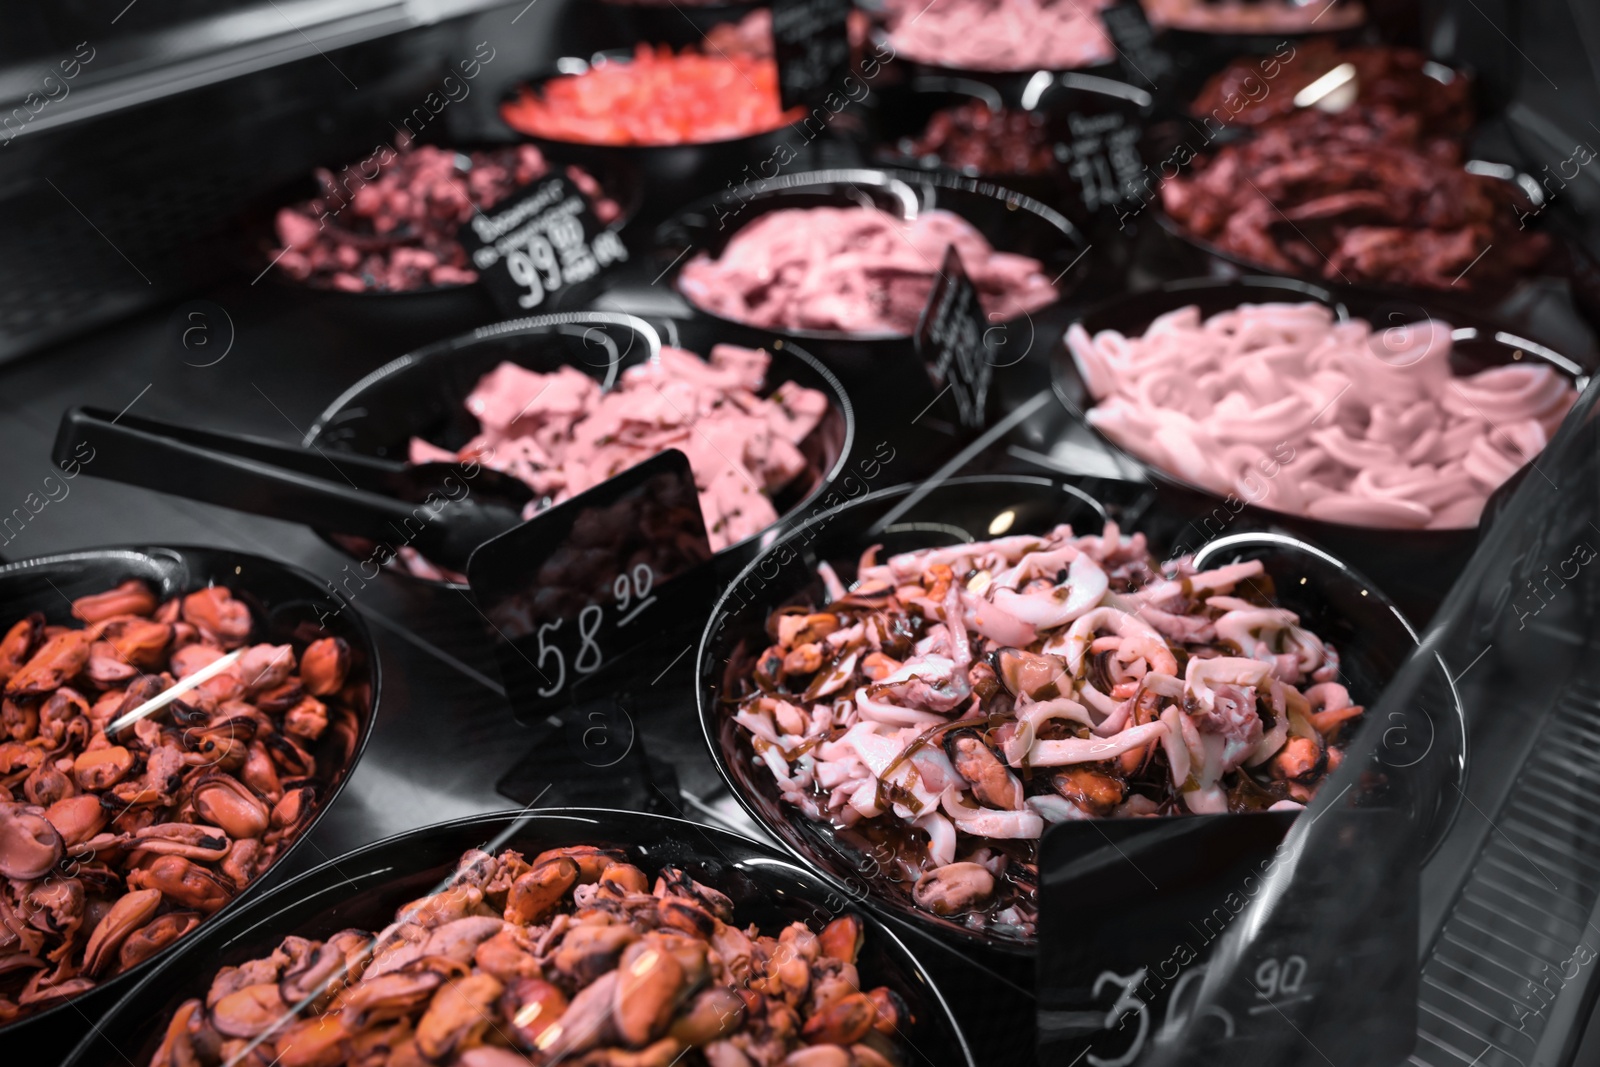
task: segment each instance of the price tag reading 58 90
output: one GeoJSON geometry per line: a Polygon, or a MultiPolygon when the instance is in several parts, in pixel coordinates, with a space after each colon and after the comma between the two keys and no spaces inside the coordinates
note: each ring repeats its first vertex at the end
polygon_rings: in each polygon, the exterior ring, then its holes
{"type": "MultiPolygon", "coordinates": [[[[592,602],[582,608],[576,618],[577,645],[571,666],[578,675],[586,676],[599,669],[605,661],[598,638],[602,624],[607,621],[607,606],[613,609],[612,625],[617,628],[625,627],[657,599],[650,594],[654,576],[648,564],[635,564],[631,572],[618,575],[613,585],[614,601],[610,606],[592,602]]],[[[553,636],[567,620],[558,619],[538,626],[536,667],[549,678],[548,684],[536,690],[540,697],[552,697],[566,688],[568,675],[565,647],[553,636]]]]}

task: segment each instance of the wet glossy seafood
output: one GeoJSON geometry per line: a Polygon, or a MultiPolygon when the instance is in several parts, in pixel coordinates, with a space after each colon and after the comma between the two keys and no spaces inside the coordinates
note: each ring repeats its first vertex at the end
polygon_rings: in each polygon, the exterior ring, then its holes
{"type": "Polygon", "coordinates": [[[1578,396],[1572,385],[1550,365],[1528,360],[1457,377],[1451,370],[1452,330],[1434,319],[1379,331],[1363,321],[1336,322],[1332,309],[1316,304],[1245,304],[1203,320],[1194,304],[1160,316],[1138,337],[1105,330],[1092,337],[1077,323],[1069,330],[1066,341],[1096,403],[1087,416],[1090,423],[1142,459],[1220,495],[1236,493],[1253,504],[1327,521],[1377,527],[1450,529],[1475,527],[1491,493],[1541,452],[1578,396]]]}
{"type": "Polygon", "coordinates": [[[205,998],[186,1001],[169,1021],[150,1067],[233,1064],[303,1067],[451,1064],[473,1067],[568,1064],[574,1067],[666,1067],[681,1062],[727,1067],[889,1067],[901,1061],[895,1036],[908,1017],[902,1000],[885,986],[863,991],[856,965],[864,924],[847,914],[816,931],[797,921],[772,935],[734,926],[730,898],[668,865],[653,881],[620,850],[575,845],[524,858],[520,853],[469,851],[440,889],[400,908],[393,924],[377,934],[351,929],[321,941],[290,936],[269,956],[218,971],[205,998]]]}
{"type": "MultiPolygon", "coordinates": [[[[482,377],[467,398],[466,408],[480,423],[480,433],[454,452],[414,437],[409,448],[412,462],[477,462],[520,478],[538,494],[525,508],[525,518],[574,496],[669,448],[681,449],[691,461],[711,548],[718,551],[766,528],[779,518],[771,497],[802,476],[808,465],[800,446],[828,412],[825,394],[789,381],[767,388],[768,352],[720,343],[712,347],[708,360],[686,350],[663,345],[656,359],[623,370],[615,387],[606,392],[595,379],[570,365],[544,375],[506,361],[482,377]]],[[[407,548],[400,557],[412,574],[429,579],[458,579],[407,548]]]]}
{"type": "Polygon", "coordinates": [[[1098,536],[1076,536],[1070,528],[906,553],[878,563],[876,546],[863,555],[851,590],[823,563],[828,604],[782,608],[767,620],[772,644],[759,658],[733,716],[791,804],[868,846],[922,908],[970,925],[1032,932],[1035,843],[1049,823],[1080,819],[1300,808],[1341,760],[1340,732],[1363,712],[1340,682],[1338,653],[1273,602],[1273,584],[1257,560],[1196,573],[1189,557],[1158,565],[1140,533],[1125,537],[1112,523],[1098,536]]]}
{"type": "MultiPolygon", "coordinates": [[[[471,152],[411,143],[410,138],[398,138],[399,151],[385,147],[362,164],[345,167],[339,177],[321,167],[315,172],[321,196],[279,210],[274,221],[280,247],[272,252],[272,263],[288,277],[312,286],[350,292],[401,291],[472,284],[478,278],[456,233],[475,212],[494,207],[519,187],[551,172],[538,148],[524,144],[471,152]],[[369,164],[375,173],[369,178],[363,173],[369,164]]],[[[591,202],[597,219],[609,225],[621,216],[621,206],[605,196],[595,179],[578,168],[568,167],[565,174],[591,202]]]]}
{"type": "Polygon", "coordinates": [[[1097,12],[1110,4],[1107,0],[948,0],[930,5],[920,0],[885,0],[883,5],[892,43],[898,54],[923,63],[944,67],[994,71],[1079,68],[1112,61],[1116,55],[1097,12]]]}
{"type": "Polygon", "coordinates": [[[1457,148],[1440,140],[1431,155],[1410,144],[1372,141],[1362,128],[1329,123],[1319,113],[1305,112],[1246,141],[1228,145],[1161,189],[1163,206],[1185,231],[1233,256],[1283,273],[1323,278],[1349,284],[1395,285],[1438,290],[1496,289],[1537,268],[1550,250],[1550,239],[1516,224],[1526,209],[1506,183],[1463,169],[1457,148]]]}
{"type": "Polygon", "coordinates": [[[246,605],[218,586],[161,602],[146,584],[132,579],[105,593],[73,601],[81,629],[50,625],[37,613],[15,622],[0,641],[0,987],[0,1023],[56,1004],[149,958],[190,931],[254,880],[309,823],[329,776],[348,764],[358,741],[355,708],[368,698],[350,672],[351,650],[341,638],[325,637],[300,645],[248,644],[253,623],[246,605]],[[234,649],[244,649],[238,662],[112,738],[104,732],[112,721],[234,649]]]}
{"type": "Polygon", "coordinates": [[[699,307],[734,320],[756,326],[908,335],[915,331],[949,247],[954,246],[991,322],[1001,322],[1045,308],[1060,295],[1037,258],[996,250],[977,228],[960,216],[940,208],[921,212],[910,222],[873,207],[784,208],[763,215],[737,232],[717,259],[702,251],[685,264],[678,283],[683,293],[699,307]]]}

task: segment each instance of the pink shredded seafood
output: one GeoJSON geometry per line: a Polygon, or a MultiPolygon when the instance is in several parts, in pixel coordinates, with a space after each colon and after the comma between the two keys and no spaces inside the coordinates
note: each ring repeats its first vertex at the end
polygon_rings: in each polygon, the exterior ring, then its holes
{"type": "Polygon", "coordinates": [[[947,0],[929,5],[925,0],[885,0],[891,41],[898,55],[923,63],[950,68],[995,71],[1078,68],[1110,62],[1116,55],[1097,12],[1112,0],[947,0]]]}
{"type": "Polygon", "coordinates": [[[948,248],[954,244],[991,320],[1002,321],[1041,309],[1056,300],[1057,292],[1036,258],[996,251],[976,228],[956,214],[940,210],[925,211],[909,222],[873,207],[783,209],[768,213],[737,232],[717,260],[702,251],[683,267],[679,289],[696,305],[727,318],[757,326],[908,335],[915,330],[948,248]]]}
{"type": "MultiPolygon", "coordinates": [[[[771,497],[809,468],[800,446],[828,412],[826,395],[790,381],[763,395],[770,358],[767,352],[723,344],[712,347],[709,362],[686,350],[662,346],[657,359],[623,370],[614,389],[605,392],[594,378],[570,366],[545,375],[506,361],[481,378],[465,403],[482,431],[454,453],[414,437],[409,454],[413,463],[477,461],[490,468],[516,476],[536,491],[524,517],[575,495],[667,449],[681,449],[692,463],[711,546],[717,551],[763,529],[778,519],[771,497]]],[[[413,553],[405,564],[421,577],[449,577],[413,553]]]]}
{"type": "Polygon", "coordinates": [[[1576,399],[1576,389],[1554,366],[1529,360],[1458,377],[1451,371],[1452,329],[1435,319],[1377,331],[1365,321],[1335,322],[1331,309],[1316,303],[1242,305],[1203,320],[1194,305],[1160,316],[1137,338],[1107,330],[1091,337],[1081,325],[1072,326],[1066,341],[1095,403],[1088,421],[1133,454],[1192,484],[1272,509],[1328,521],[1385,528],[1470,528],[1476,526],[1488,495],[1541,452],[1576,399]]]}
{"type": "Polygon", "coordinates": [[[1065,524],[1047,533],[907,552],[878,563],[876,545],[862,555],[855,585],[847,591],[824,562],[830,603],[782,608],[767,620],[772,644],[760,655],[733,714],[788,803],[856,840],[891,849],[890,877],[907,885],[917,905],[975,928],[1005,928],[1031,935],[1035,916],[1036,842],[1050,823],[1095,818],[1299,809],[1341,760],[1343,727],[1364,713],[1340,682],[1338,652],[1273,601],[1273,583],[1258,560],[1197,572],[1187,555],[1161,566],[1138,533],[1126,537],[1110,523],[1100,535],[1077,535],[1065,524]]]}

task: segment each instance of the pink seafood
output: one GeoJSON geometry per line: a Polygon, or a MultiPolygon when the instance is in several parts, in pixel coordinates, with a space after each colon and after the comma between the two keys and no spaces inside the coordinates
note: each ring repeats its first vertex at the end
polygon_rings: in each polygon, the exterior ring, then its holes
{"type": "Polygon", "coordinates": [[[891,42],[899,56],[940,67],[996,71],[1079,68],[1110,62],[1115,58],[1113,46],[1097,13],[1112,0],[947,0],[929,5],[925,0],[885,0],[891,42]]]}
{"type": "Polygon", "coordinates": [[[1197,572],[1188,556],[1158,565],[1140,533],[1125,537],[1113,523],[1099,536],[1076,536],[1071,528],[899,554],[880,564],[876,545],[864,554],[848,591],[824,564],[833,594],[825,607],[785,606],[767,624],[777,641],[760,655],[732,716],[790,804],[867,844],[892,878],[907,882],[918,905],[973,926],[1032,932],[1036,841],[1050,823],[1091,818],[1299,808],[1337,761],[1345,729],[1363,714],[1338,679],[1338,653],[1271,599],[1272,583],[1257,560],[1197,572]]]}
{"type": "Polygon", "coordinates": [[[1475,527],[1488,496],[1544,448],[1577,397],[1571,382],[1551,365],[1529,360],[1458,377],[1451,371],[1452,330],[1432,319],[1378,331],[1364,321],[1338,322],[1323,304],[1246,304],[1203,320],[1195,306],[1162,315],[1138,338],[1107,330],[1091,337],[1080,324],[1068,331],[1067,344],[1096,404],[1087,416],[1092,424],[1136,456],[1189,483],[1259,506],[1333,522],[1372,527],[1450,529],[1475,527]]]}
{"type": "Polygon", "coordinates": [[[1212,33],[1329,32],[1362,24],[1366,19],[1365,7],[1357,0],[1142,0],[1152,25],[1212,33]]]}
{"type": "Polygon", "coordinates": [[[717,260],[702,252],[686,264],[679,279],[680,290],[694,303],[715,314],[756,326],[907,335],[915,330],[949,246],[955,246],[991,320],[1000,322],[1046,307],[1058,294],[1036,258],[996,251],[976,228],[956,214],[941,210],[924,211],[910,222],[870,207],[822,208],[773,210],[737,232],[717,260]]]}
{"type": "MultiPolygon", "coordinates": [[[[663,346],[657,359],[624,370],[615,388],[605,392],[594,378],[570,366],[543,375],[506,361],[482,377],[467,398],[467,409],[479,420],[481,432],[455,453],[416,438],[411,443],[412,462],[473,460],[522,479],[537,493],[525,515],[569,498],[671,447],[684,451],[693,467],[712,549],[719,550],[763,529],[778,518],[770,496],[791,483],[809,467],[800,446],[827,412],[828,400],[821,392],[786,381],[763,396],[770,356],[763,351],[718,344],[712,348],[709,363],[689,351],[663,346]]],[[[411,569],[425,577],[436,576],[429,565],[418,557],[411,569]]]]}

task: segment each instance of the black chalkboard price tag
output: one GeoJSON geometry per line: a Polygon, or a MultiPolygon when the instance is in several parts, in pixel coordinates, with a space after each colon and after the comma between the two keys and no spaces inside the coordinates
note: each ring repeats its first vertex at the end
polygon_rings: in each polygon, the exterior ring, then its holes
{"type": "Polygon", "coordinates": [[[1144,126],[1137,112],[1112,108],[1100,112],[1072,111],[1058,119],[1063,139],[1056,145],[1056,156],[1064,164],[1067,176],[1075,186],[1084,211],[1090,216],[1107,211],[1137,197],[1146,169],[1139,149],[1144,126]]]}
{"type": "Polygon", "coordinates": [[[1307,1038],[1332,1063],[1400,1063],[1415,1040],[1418,852],[1403,814],[1387,809],[1329,809],[1320,818],[1337,823],[1338,833],[1324,834],[1311,850],[1279,847],[1301,814],[1281,811],[1058,823],[1048,829],[1039,849],[1038,1062],[1153,1067],[1225,1067],[1324,1061],[1305,1054],[1307,1038]],[[1253,932],[1241,958],[1227,957],[1228,938],[1253,932]],[[1263,922],[1253,909],[1262,898],[1278,901],[1263,922]],[[1203,995],[1213,979],[1222,988],[1220,997],[1203,995]]]}
{"type": "Polygon", "coordinates": [[[514,713],[525,723],[540,720],[570,702],[572,686],[676,620],[709,610],[711,553],[691,467],[682,451],[668,450],[534,516],[514,529],[481,545],[472,555],[466,572],[475,602],[492,629],[496,656],[514,713]]]}
{"type": "Polygon", "coordinates": [[[851,0],[775,0],[772,4],[772,25],[782,108],[821,105],[829,93],[840,91],[851,66],[847,21],[853,5],[851,0]]]}
{"type": "Polygon", "coordinates": [[[962,428],[969,430],[981,429],[986,423],[988,400],[994,367],[986,342],[987,325],[977,292],[967,275],[955,246],[948,247],[940,272],[921,317],[914,339],[916,349],[939,388],[952,394],[962,428]]]}
{"type": "Polygon", "coordinates": [[[1101,10],[1100,17],[1115,48],[1126,81],[1136,86],[1158,88],[1168,85],[1176,69],[1172,57],[1156,45],[1156,34],[1139,0],[1123,0],[1101,10]]]}
{"type": "Polygon", "coordinates": [[[552,310],[561,292],[599,276],[604,270],[628,258],[627,249],[617,234],[600,223],[583,193],[564,175],[549,174],[517,189],[491,211],[477,213],[458,231],[458,237],[500,311],[515,317],[552,310]]]}

